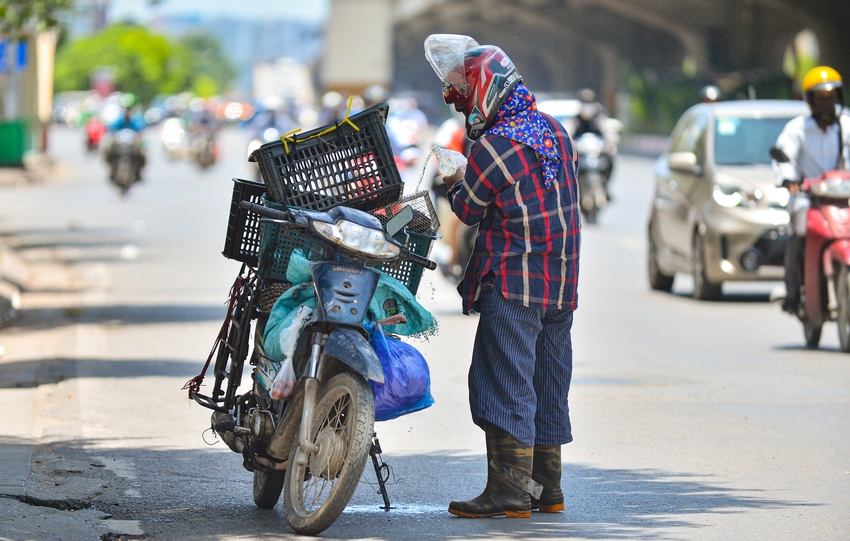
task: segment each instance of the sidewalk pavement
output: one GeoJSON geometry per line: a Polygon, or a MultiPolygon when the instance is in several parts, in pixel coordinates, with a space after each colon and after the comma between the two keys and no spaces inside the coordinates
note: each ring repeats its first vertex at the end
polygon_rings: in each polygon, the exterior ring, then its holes
{"type": "MultiPolygon", "coordinates": [[[[136,521],[113,520],[111,515],[93,507],[95,496],[103,490],[102,465],[92,463],[87,453],[71,438],[60,451],[42,438],[44,397],[52,380],[45,376],[46,366],[42,359],[52,356],[37,354],[31,359],[20,351],[32,349],[33,340],[45,340],[23,329],[3,333],[3,328],[21,307],[21,295],[25,295],[33,275],[25,260],[8,245],[0,243],[0,412],[0,541],[76,541],[110,539],[140,539],[145,535],[136,521]]],[[[0,169],[0,187],[13,176],[10,172],[0,169]]]]}
{"type": "MultiPolygon", "coordinates": [[[[38,363],[31,363],[32,367],[12,374],[0,370],[0,408],[3,412],[3,420],[0,424],[0,541],[96,541],[106,539],[144,539],[144,534],[137,521],[114,520],[110,514],[94,507],[91,499],[104,488],[103,481],[91,472],[101,464],[93,464],[84,451],[74,454],[66,447],[61,450],[59,456],[52,446],[41,442],[36,432],[38,424],[38,363]]],[[[0,356],[0,369],[4,366],[0,356]]]]}
{"type": "Polygon", "coordinates": [[[6,382],[0,379],[0,409],[4,412],[3,421],[0,425],[0,496],[24,497],[25,493],[26,481],[29,473],[34,444],[32,431],[35,424],[34,413],[34,389],[21,389],[7,388],[6,382]]]}
{"type": "Polygon", "coordinates": [[[53,168],[54,162],[52,157],[46,154],[34,154],[25,157],[25,165],[22,167],[0,167],[0,186],[9,185],[14,185],[19,183],[42,182],[47,178],[53,168]]]}
{"type": "MultiPolygon", "coordinates": [[[[8,324],[14,317],[15,313],[20,307],[20,292],[26,288],[29,277],[29,270],[21,258],[16,255],[13,249],[0,241],[0,329],[8,324]]],[[[45,179],[51,167],[51,161],[45,157],[33,161],[25,168],[0,167],[0,189],[6,188],[22,183],[39,182],[45,179]]]]}

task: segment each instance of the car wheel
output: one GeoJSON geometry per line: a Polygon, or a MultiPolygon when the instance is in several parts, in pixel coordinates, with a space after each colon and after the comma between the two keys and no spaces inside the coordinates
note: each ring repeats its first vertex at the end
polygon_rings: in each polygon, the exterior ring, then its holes
{"type": "Polygon", "coordinates": [[[706,274],[705,242],[703,235],[696,233],[694,237],[693,246],[693,262],[692,269],[694,286],[693,291],[693,298],[700,300],[716,300],[722,297],[722,283],[717,283],[711,282],[707,279],[706,274]]]}
{"type": "Polygon", "coordinates": [[[651,223],[648,229],[648,271],[650,286],[653,290],[668,292],[672,290],[674,280],[674,276],[663,274],[658,265],[658,244],[654,224],[651,223]]]}

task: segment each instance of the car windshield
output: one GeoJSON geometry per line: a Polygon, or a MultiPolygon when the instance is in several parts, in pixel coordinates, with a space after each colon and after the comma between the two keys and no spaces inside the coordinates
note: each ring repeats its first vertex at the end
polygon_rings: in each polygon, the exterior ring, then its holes
{"type": "Polygon", "coordinates": [[[726,116],[717,118],[715,128],[715,164],[720,165],[734,165],[771,164],[769,150],[775,143],[782,130],[791,118],[743,118],[726,116]]]}

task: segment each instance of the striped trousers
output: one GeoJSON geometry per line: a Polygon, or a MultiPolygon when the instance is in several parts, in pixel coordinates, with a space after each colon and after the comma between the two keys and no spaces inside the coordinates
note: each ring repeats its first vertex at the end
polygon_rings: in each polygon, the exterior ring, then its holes
{"type": "Polygon", "coordinates": [[[483,429],[492,424],[511,434],[523,445],[560,445],[572,441],[568,402],[568,398],[572,369],[571,331],[573,312],[569,310],[541,310],[505,300],[497,286],[492,289],[481,289],[478,309],[480,316],[469,375],[469,398],[473,422],[483,429]]]}

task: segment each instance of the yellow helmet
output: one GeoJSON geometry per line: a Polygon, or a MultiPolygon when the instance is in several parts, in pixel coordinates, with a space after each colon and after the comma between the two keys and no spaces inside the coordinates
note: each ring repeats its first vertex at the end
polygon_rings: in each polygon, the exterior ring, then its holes
{"type": "Polygon", "coordinates": [[[812,106],[812,96],[814,92],[828,92],[833,90],[837,91],[839,105],[843,105],[844,99],[842,78],[836,70],[827,66],[819,66],[810,70],[804,77],[801,85],[807,102],[812,106]]]}
{"type": "Polygon", "coordinates": [[[824,66],[819,66],[810,70],[805,76],[802,82],[802,91],[806,93],[818,91],[830,91],[834,89],[840,89],[843,85],[842,78],[836,70],[830,67],[824,66]]]}

